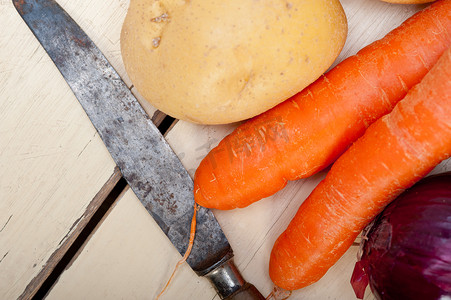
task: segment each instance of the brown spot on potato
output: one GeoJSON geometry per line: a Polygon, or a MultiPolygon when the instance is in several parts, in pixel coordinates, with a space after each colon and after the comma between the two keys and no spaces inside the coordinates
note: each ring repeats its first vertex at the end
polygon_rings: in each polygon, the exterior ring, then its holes
{"type": "Polygon", "coordinates": [[[157,23],[169,21],[169,15],[166,13],[161,14],[160,16],[152,18],[151,21],[157,23]]]}
{"type": "Polygon", "coordinates": [[[226,4],[219,0],[206,1],[191,0],[186,7],[184,0],[133,0],[130,4],[124,27],[128,29],[121,39],[122,55],[127,72],[138,90],[149,102],[171,116],[196,123],[211,124],[224,124],[246,119],[273,107],[310,83],[328,68],[341,48],[346,34],[346,20],[338,0],[284,0],[277,3],[251,0],[228,0],[226,4]],[[246,77],[252,71],[253,79],[246,83],[246,77]],[[334,9],[323,10],[324,3],[334,9]],[[144,21],[140,22],[141,15],[145,15],[144,21]],[[304,68],[308,63],[308,71],[304,68]]]}

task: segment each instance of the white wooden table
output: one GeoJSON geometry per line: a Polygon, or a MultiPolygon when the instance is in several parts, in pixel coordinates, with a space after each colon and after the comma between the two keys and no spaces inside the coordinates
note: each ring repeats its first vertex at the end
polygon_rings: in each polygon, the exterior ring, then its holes
{"type": "MultiPolygon", "coordinates": [[[[0,0],[0,282],[0,299],[29,298],[35,294],[119,180],[120,175],[98,135],[62,77],[14,8],[10,0],[0,0]]],[[[111,208],[76,254],[47,295],[47,299],[153,299],[165,284],[180,256],[129,188],[125,188],[111,208]]],[[[214,211],[234,250],[236,264],[246,278],[266,296],[271,291],[272,285],[267,272],[270,251],[275,240],[285,228],[301,203],[324,176],[325,171],[309,178],[290,183],[282,191],[247,208],[230,211],[214,211]]],[[[60,0],[60,4],[80,25],[104,53],[138,98],[142,100],[126,75],[121,58],[119,40],[120,31],[128,6],[128,0],[60,0]]],[[[376,0],[342,0],[348,19],[349,29],[348,40],[336,63],[387,33],[424,6],[387,4],[376,0]]],[[[191,174],[208,151],[237,125],[204,126],[178,121],[167,133],[166,138],[191,174]]],[[[317,283],[293,293],[292,299],[355,299],[349,280],[356,258],[357,246],[353,246],[331,270],[317,283]]],[[[219,299],[206,279],[199,278],[186,264],[181,267],[163,299],[219,299]]],[[[451,163],[447,160],[436,168],[435,172],[451,169],[451,163]]],[[[156,110],[142,101],[149,115],[153,116],[156,110]]],[[[366,299],[374,299],[367,290],[366,299]]]]}

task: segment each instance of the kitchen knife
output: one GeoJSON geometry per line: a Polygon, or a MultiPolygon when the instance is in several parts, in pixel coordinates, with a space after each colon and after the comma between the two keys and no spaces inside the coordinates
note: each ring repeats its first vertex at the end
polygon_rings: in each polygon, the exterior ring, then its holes
{"type": "MultiPolygon", "coordinates": [[[[54,0],[13,0],[16,9],[39,41],[63,76],[89,117],[122,174],[138,198],[182,256],[188,247],[190,225],[194,210],[193,184],[192,180],[180,161],[139,103],[114,69],[96,46],[68,14],[54,0]]],[[[193,248],[187,262],[199,276],[206,276],[212,283],[222,299],[265,299],[255,287],[244,280],[234,264],[232,250],[219,224],[210,210],[201,207],[197,214],[197,227],[193,248]]]]}

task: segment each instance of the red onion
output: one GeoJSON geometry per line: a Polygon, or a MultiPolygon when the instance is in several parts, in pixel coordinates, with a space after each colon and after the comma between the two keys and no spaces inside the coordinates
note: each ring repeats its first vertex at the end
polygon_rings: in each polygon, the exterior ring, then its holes
{"type": "Polygon", "coordinates": [[[430,299],[451,300],[451,172],[427,177],[403,193],[382,212],[365,231],[361,247],[360,259],[357,263],[352,277],[351,282],[358,298],[362,299],[366,287],[369,282],[373,294],[379,299],[430,299]]]}

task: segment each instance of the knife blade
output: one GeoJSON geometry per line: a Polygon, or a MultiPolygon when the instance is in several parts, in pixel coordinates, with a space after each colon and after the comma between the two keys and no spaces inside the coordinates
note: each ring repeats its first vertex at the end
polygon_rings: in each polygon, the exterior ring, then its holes
{"type": "MultiPolygon", "coordinates": [[[[123,176],[135,194],[177,250],[182,256],[188,247],[190,223],[194,212],[193,181],[179,159],[126,85],[98,48],[69,15],[53,0],[13,0],[14,5],[19,13],[55,64],[89,117],[123,176]]],[[[200,276],[205,276],[211,281],[221,298],[248,299],[264,299],[255,287],[245,281],[233,263],[233,252],[227,239],[215,217],[209,209],[201,207],[197,213],[197,229],[192,251],[186,262],[200,276]]]]}

